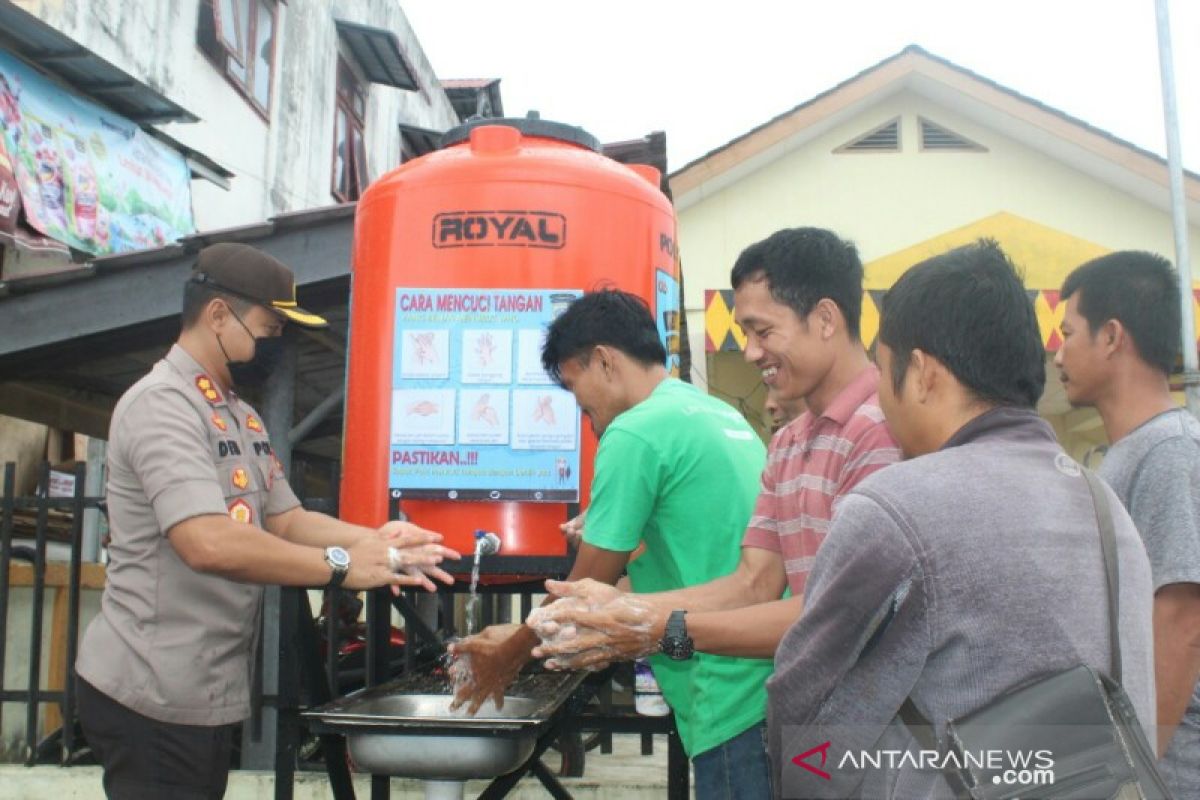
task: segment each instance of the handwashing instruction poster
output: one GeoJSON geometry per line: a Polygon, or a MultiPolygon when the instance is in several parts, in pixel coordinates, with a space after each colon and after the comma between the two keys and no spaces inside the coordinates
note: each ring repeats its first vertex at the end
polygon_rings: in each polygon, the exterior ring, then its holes
{"type": "Polygon", "coordinates": [[[558,387],[541,366],[541,349],[548,324],[583,292],[575,290],[461,289],[397,288],[396,295],[390,438],[389,488],[393,504],[404,498],[508,501],[577,502],[579,498],[580,412],[572,395],[558,387]]]}
{"type": "Polygon", "coordinates": [[[680,349],[680,305],[679,282],[674,276],[662,269],[657,269],[656,274],[655,317],[660,338],[667,353],[666,369],[672,377],[679,378],[681,362],[680,349]]]}

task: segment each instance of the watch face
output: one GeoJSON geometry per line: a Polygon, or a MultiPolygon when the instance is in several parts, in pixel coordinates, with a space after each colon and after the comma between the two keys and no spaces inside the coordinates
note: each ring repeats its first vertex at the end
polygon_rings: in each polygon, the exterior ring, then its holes
{"type": "Polygon", "coordinates": [[[685,660],[690,658],[694,652],[694,648],[692,640],[687,637],[676,638],[669,637],[663,641],[663,653],[673,660],[685,660]]]}
{"type": "Polygon", "coordinates": [[[344,548],[338,547],[329,547],[326,552],[326,558],[333,567],[341,569],[349,568],[350,560],[349,554],[344,548]]]}

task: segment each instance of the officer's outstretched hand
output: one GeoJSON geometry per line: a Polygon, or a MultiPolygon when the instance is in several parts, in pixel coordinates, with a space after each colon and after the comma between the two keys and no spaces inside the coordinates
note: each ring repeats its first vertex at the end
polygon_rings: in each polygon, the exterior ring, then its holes
{"type": "Polygon", "coordinates": [[[458,552],[442,545],[443,538],[441,534],[427,530],[408,522],[391,521],[377,529],[377,535],[391,546],[391,566],[394,572],[400,573],[408,579],[402,585],[418,585],[429,591],[436,591],[436,586],[429,578],[434,578],[448,585],[454,582],[453,577],[438,566],[445,559],[458,561],[462,556],[458,552]]]}
{"type": "Polygon", "coordinates": [[[436,588],[429,575],[450,584],[454,579],[437,566],[446,558],[458,559],[460,554],[439,544],[441,535],[409,525],[405,531],[397,531],[395,536],[365,536],[348,548],[351,563],[344,587],[353,590],[391,586],[394,594],[398,594],[401,586],[419,586],[433,592],[436,588]]]}

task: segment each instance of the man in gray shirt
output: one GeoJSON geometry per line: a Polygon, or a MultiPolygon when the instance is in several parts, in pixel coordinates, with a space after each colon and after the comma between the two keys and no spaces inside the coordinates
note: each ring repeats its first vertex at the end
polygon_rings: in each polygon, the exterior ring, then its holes
{"type": "MultiPolygon", "coordinates": [[[[907,697],[933,723],[935,736],[944,741],[945,723],[981,707],[1020,683],[1082,664],[1110,673],[1112,653],[1100,537],[1092,500],[1080,467],[1064,453],[1034,407],[1045,385],[1044,356],[1034,312],[1014,267],[994,242],[982,241],[928,260],[906,272],[886,297],[879,335],[880,401],[889,427],[909,460],[871,475],[842,499],[807,584],[804,613],[779,645],[775,676],[768,682],[770,741],[778,788],[784,797],[953,797],[937,766],[884,757],[887,752],[917,753],[911,734],[896,718],[907,697]],[[878,756],[880,765],[845,761],[847,753],[878,756]]],[[[1118,554],[1121,646],[1124,686],[1149,737],[1154,727],[1150,568],[1129,514],[1110,496],[1118,554]]]]}
{"type": "Polygon", "coordinates": [[[1171,399],[1168,377],[1175,364],[1181,342],[1180,299],[1177,277],[1168,260],[1150,253],[1126,251],[1109,254],[1080,266],[1067,278],[1061,294],[1068,304],[1062,325],[1064,343],[1055,357],[1068,398],[1076,406],[1094,406],[1102,418],[1111,446],[1099,470],[1127,507],[1146,545],[1153,574],[1156,687],[1160,771],[1178,797],[1200,797],[1200,563],[1200,424],[1171,399]]]}

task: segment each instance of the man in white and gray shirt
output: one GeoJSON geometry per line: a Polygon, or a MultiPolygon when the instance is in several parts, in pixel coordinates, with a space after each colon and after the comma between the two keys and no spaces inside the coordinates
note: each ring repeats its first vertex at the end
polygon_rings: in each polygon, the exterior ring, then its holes
{"type": "Polygon", "coordinates": [[[1165,258],[1145,252],[1123,251],[1103,256],[1078,267],[1066,280],[1061,294],[1068,304],[1062,326],[1064,342],[1055,359],[1069,400],[1074,405],[1096,407],[1112,444],[1099,470],[1128,508],[1148,551],[1155,589],[1154,624],[1160,771],[1178,798],[1200,798],[1200,565],[1200,423],[1173,401],[1167,380],[1178,356],[1181,339],[1180,296],[1177,275],[1165,258]]]}

